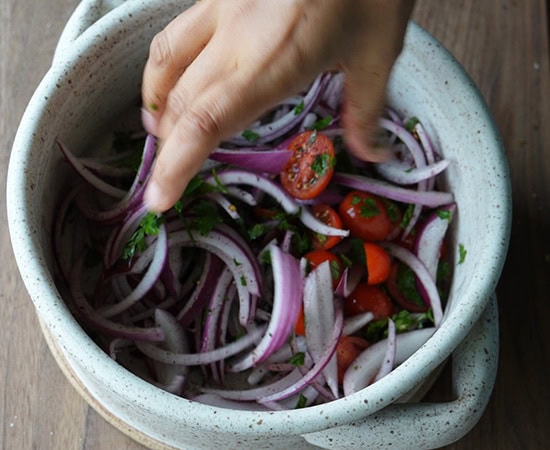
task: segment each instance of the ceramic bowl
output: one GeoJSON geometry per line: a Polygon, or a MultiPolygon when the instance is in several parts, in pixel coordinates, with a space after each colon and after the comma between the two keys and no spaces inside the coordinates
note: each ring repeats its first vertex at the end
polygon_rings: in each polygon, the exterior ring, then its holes
{"type": "Polygon", "coordinates": [[[462,244],[468,251],[465,263],[457,265],[443,324],[421,349],[381,381],[351,396],[324,405],[283,412],[238,412],[199,404],[161,391],[117,365],[90,339],[69,312],[54,282],[51,230],[55,201],[60,191],[64,174],[54,139],[60,134],[71,148],[86,149],[128,106],[139,104],[141,74],[152,38],[169,20],[193,2],[160,0],[105,2],[89,0],[80,4],[63,35],[51,67],[31,99],[17,132],[8,173],[7,199],[10,233],[18,266],[51,346],[72,382],[109,421],[154,447],[193,448],[312,448],[313,444],[327,448],[383,446],[427,448],[455,440],[477,420],[489,396],[496,366],[495,309],[485,312],[500,275],[508,243],[511,204],[508,170],[501,142],[482,97],[458,63],[438,42],[413,23],[408,30],[404,50],[394,69],[388,92],[389,104],[405,114],[420,117],[445,156],[453,161],[444,181],[454,193],[460,210],[453,231],[453,245],[462,244]],[[413,405],[393,405],[418,387],[454,352],[459,352],[463,364],[477,362],[469,384],[478,392],[468,391],[480,401],[454,405],[462,418],[451,418],[453,408],[445,405],[432,412],[413,405]],[[424,442],[407,435],[419,419],[423,425],[424,442]],[[449,428],[457,420],[461,423],[459,434],[449,428]],[[489,357],[481,349],[490,343],[489,357]]]}

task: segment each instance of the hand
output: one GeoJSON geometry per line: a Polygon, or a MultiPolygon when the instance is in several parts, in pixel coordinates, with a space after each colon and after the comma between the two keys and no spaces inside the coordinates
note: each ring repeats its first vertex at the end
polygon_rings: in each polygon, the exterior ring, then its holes
{"type": "Polygon", "coordinates": [[[243,129],[280,100],[305,88],[320,72],[337,68],[345,73],[344,105],[342,116],[345,143],[355,155],[365,160],[380,161],[384,156],[371,144],[377,129],[377,121],[384,105],[386,84],[393,64],[401,50],[406,27],[415,0],[202,0],[181,14],[153,39],[143,77],[143,122],[147,131],[159,137],[162,143],[153,172],[145,194],[145,202],[150,209],[161,212],[168,209],[178,200],[187,184],[220,141],[243,129]]]}

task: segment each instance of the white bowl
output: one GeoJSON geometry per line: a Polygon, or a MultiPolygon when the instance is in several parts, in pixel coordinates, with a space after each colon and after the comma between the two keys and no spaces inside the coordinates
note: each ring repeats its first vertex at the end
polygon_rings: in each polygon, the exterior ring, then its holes
{"type": "MultiPolygon", "coordinates": [[[[473,329],[486,309],[500,275],[508,244],[511,210],[509,176],[502,145],[484,101],[462,68],[441,45],[414,23],[409,27],[403,52],[395,67],[389,88],[389,104],[406,114],[420,117],[445,156],[453,161],[445,180],[454,194],[460,211],[454,227],[454,244],[462,243],[468,251],[466,261],[456,267],[444,321],[431,339],[416,353],[384,379],[351,396],[324,405],[283,412],[266,413],[228,410],[195,403],[159,390],[116,364],[93,342],[72,317],[54,283],[50,230],[63,175],[54,139],[60,134],[70,147],[82,150],[128,107],[138,103],[141,73],[153,35],[192,1],[130,0],[102,16],[102,1],[83,1],[68,25],[52,65],[28,105],[14,143],[8,174],[8,217],[14,252],[23,278],[52,347],[75,384],[79,385],[88,400],[116,425],[157,447],[194,448],[311,448],[307,441],[329,448],[393,444],[393,448],[429,447],[457,440],[460,434],[431,419],[422,432],[425,441],[411,441],[407,436],[414,420],[425,420],[426,410],[387,409],[389,405],[416,389],[456,350],[467,335],[478,346],[471,350],[471,358],[478,358],[474,375],[479,401],[476,412],[469,411],[469,418],[461,420],[463,434],[479,416],[489,396],[496,366],[495,309],[485,314],[482,326],[492,323],[489,333],[473,329]],[[478,345],[493,345],[487,362],[478,345]]],[[[450,413],[442,408],[429,414],[450,413]]],[[[472,406],[463,402],[460,412],[472,406]]],[[[470,358],[463,349],[461,358],[470,358]]]]}

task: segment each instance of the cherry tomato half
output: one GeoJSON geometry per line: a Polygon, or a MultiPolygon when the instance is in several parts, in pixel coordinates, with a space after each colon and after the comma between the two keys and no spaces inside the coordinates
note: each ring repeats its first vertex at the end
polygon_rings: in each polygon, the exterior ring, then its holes
{"type": "MultiPolygon", "coordinates": [[[[334,228],[342,229],[342,221],[336,211],[331,206],[324,204],[318,204],[312,206],[310,210],[315,217],[322,222],[334,228]]],[[[317,233],[313,233],[311,242],[314,249],[323,249],[327,250],[334,247],[340,242],[342,238],[338,236],[328,236],[317,233]]]]}
{"type": "Polygon", "coordinates": [[[364,246],[367,267],[368,283],[371,285],[380,284],[386,281],[390,275],[391,267],[391,259],[387,251],[379,245],[365,241],[364,246]]]}
{"type": "Polygon", "coordinates": [[[300,310],[298,317],[295,324],[294,330],[296,335],[305,336],[305,319],[303,306],[300,310]]]}
{"type": "Polygon", "coordinates": [[[393,305],[390,299],[380,287],[363,283],[359,283],[349,296],[344,300],[344,312],[346,316],[351,316],[367,312],[372,312],[375,320],[393,316],[393,305]]]}
{"type": "Polygon", "coordinates": [[[300,199],[310,199],[314,198],[318,195],[326,188],[330,181],[334,172],[335,158],[334,146],[330,138],[320,132],[314,131],[306,131],[296,136],[289,144],[288,149],[293,151],[293,155],[289,160],[280,175],[280,181],[284,188],[294,197],[300,199]]]}
{"type": "Polygon", "coordinates": [[[333,253],[329,251],[325,250],[314,250],[304,255],[304,256],[308,261],[310,265],[311,269],[313,269],[321,264],[326,261],[329,261],[330,269],[333,280],[333,287],[336,287],[344,270],[344,266],[339,257],[333,253]]]}
{"type": "Polygon", "coordinates": [[[395,227],[401,220],[401,213],[398,207],[391,201],[363,191],[350,191],[339,206],[339,213],[345,227],[349,229],[351,235],[362,239],[366,241],[375,241],[384,240],[391,234],[395,227]]]}
{"type": "Polygon", "coordinates": [[[337,357],[338,379],[340,383],[342,383],[346,370],[350,367],[358,356],[369,346],[369,342],[359,337],[353,336],[341,336],[337,345],[336,353],[337,357]]]}

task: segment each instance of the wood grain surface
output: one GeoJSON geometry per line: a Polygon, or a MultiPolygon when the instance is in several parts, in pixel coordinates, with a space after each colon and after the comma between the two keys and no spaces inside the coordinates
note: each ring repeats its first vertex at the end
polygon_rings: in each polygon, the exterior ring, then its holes
{"type": "MultiPolygon", "coordinates": [[[[542,0],[418,0],[413,18],[439,39],[461,62],[477,84],[489,104],[502,135],[511,167],[514,202],[513,230],[509,254],[498,290],[501,340],[499,371],[493,396],[481,420],[469,434],[447,449],[550,449],[550,328],[547,321],[550,316],[550,84],[548,33],[548,3],[542,0]]],[[[127,449],[136,450],[144,448],[107,423],[85,403],[65,378],[52,357],[43,337],[31,302],[20,278],[13,256],[6,223],[5,186],[3,181],[0,186],[0,417],[0,448],[6,450],[127,449]]],[[[78,2],[74,0],[0,0],[0,179],[5,180],[11,147],[20,118],[35,88],[49,66],[54,47],[66,20],[78,2]]],[[[446,399],[451,395],[447,370],[429,394],[430,400],[446,399]]]]}

